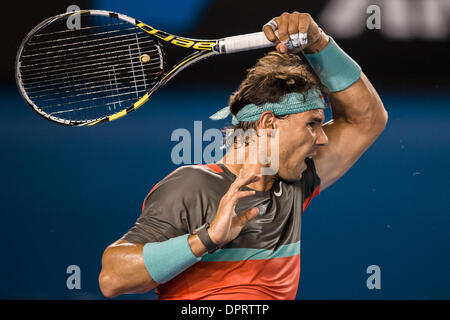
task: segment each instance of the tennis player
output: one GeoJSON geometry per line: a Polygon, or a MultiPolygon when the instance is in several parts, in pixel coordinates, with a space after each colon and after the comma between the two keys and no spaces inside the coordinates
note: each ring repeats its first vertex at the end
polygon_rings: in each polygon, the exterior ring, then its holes
{"type": "MultiPolygon", "coordinates": [[[[295,299],[300,273],[300,232],[302,215],[312,199],[343,176],[372,144],[386,127],[388,115],[377,93],[358,65],[335,42],[320,29],[309,14],[295,12],[281,14],[264,26],[265,36],[276,44],[276,50],[260,59],[230,99],[228,107],[216,113],[212,118],[221,120],[231,114],[235,130],[247,131],[253,129],[257,133],[254,137],[240,142],[234,137],[230,148],[221,161],[215,164],[180,167],[154,187],[144,201],[142,213],[133,227],[119,240],[110,245],[104,252],[99,282],[102,293],[108,298],[127,293],[144,293],[156,287],[160,299],[295,299]],[[268,141],[278,138],[277,170],[271,174],[262,173],[270,164],[245,162],[249,153],[244,153],[244,161],[234,161],[238,148],[248,149],[262,137],[263,132],[268,141]],[[323,91],[332,109],[332,119],[324,124],[324,109],[326,105],[323,91]],[[294,54],[301,50],[305,53],[303,59],[294,54]]],[[[274,150],[266,145],[272,163],[274,150]]]]}

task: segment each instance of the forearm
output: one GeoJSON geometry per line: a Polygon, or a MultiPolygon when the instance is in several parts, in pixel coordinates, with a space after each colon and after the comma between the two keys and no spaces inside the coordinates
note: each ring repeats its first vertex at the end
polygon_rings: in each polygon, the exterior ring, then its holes
{"type": "MultiPolygon", "coordinates": [[[[354,78],[355,82],[349,84],[349,86],[341,90],[334,88],[328,94],[328,98],[330,102],[334,121],[344,121],[352,125],[359,126],[365,130],[375,131],[384,128],[387,118],[387,113],[378,94],[364,73],[360,72],[359,79],[354,78]]],[[[321,52],[329,45],[330,38],[320,30],[320,37],[318,37],[316,42],[312,43],[305,52],[307,56],[321,52]]],[[[329,66],[334,69],[331,73],[335,83],[336,78],[340,76],[340,73],[336,73],[339,67],[335,69],[335,63],[329,66]]],[[[330,76],[329,72],[322,72],[322,79],[330,76]]],[[[341,57],[336,63],[346,65],[341,57]]],[[[346,69],[339,70],[345,74],[346,69]]],[[[351,77],[352,71],[346,76],[351,77]]],[[[347,81],[344,74],[343,82],[347,81]]],[[[351,70],[351,68],[354,63],[349,65],[351,70]]],[[[332,56],[331,59],[337,58],[332,56]]],[[[326,60],[326,57],[321,58],[326,60]]]]}
{"type": "Polygon", "coordinates": [[[337,92],[332,92],[327,95],[331,105],[332,114],[333,120],[344,121],[352,125],[361,127],[362,130],[367,131],[378,131],[383,129],[387,120],[387,113],[381,100],[378,94],[366,76],[362,73],[360,78],[347,89],[337,92]]]}
{"type": "MultiPolygon", "coordinates": [[[[128,293],[146,293],[160,284],[152,278],[149,269],[149,265],[154,266],[153,270],[158,269],[156,263],[158,263],[176,258],[170,255],[165,259],[157,259],[148,261],[146,266],[144,255],[144,244],[135,244],[127,242],[123,240],[119,240],[107,248],[104,253],[102,259],[102,269],[99,278],[100,289],[104,295],[109,298],[128,293]]],[[[207,250],[200,240],[197,235],[189,235],[188,240],[189,249],[197,257],[202,256],[207,250]]],[[[161,273],[156,274],[161,275],[161,273]]]]}
{"type": "Polygon", "coordinates": [[[131,293],[142,293],[150,291],[158,285],[150,276],[145,266],[142,253],[144,244],[134,244],[123,241],[118,241],[106,249],[102,258],[102,269],[99,278],[99,282],[100,288],[105,297],[115,297],[122,294],[131,293]]]}
{"type": "Polygon", "coordinates": [[[201,256],[207,252],[206,248],[201,241],[197,235],[190,235],[188,238],[188,242],[191,249],[193,253],[196,257],[200,257],[201,256]]]}

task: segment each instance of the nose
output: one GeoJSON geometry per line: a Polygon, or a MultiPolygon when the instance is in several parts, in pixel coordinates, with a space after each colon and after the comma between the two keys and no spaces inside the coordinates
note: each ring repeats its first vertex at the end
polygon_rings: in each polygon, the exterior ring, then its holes
{"type": "Polygon", "coordinates": [[[328,144],[328,138],[322,127],[320,127],[317,138],[316,143],[318,145],[322,145],[324,146],[328,144]]]}

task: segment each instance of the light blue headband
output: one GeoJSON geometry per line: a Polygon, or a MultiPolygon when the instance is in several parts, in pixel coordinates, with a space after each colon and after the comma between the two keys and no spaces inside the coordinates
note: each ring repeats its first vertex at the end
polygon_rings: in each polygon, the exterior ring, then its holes
{"type": "MultiPolygon", "coordinates": [[[[325,101],[320,90],[316,89],[310,89],[304,94],[297,92],[292,92],[283,96],[280,101],[275,103],[267,102],[260,105],[250,104],[244,106],[237,114],[232,116],[232,124],[235,125],[241,122],[255,121],[259,119],[261,114],[266,111],[270,111],[277,115],[284,115],[297,113],[317,109],[325,109],[325,101]]],[[[229,105],[210,116],[210,119],[215,120],[221,120],[227,118],[231,113],[229,105]]]]}

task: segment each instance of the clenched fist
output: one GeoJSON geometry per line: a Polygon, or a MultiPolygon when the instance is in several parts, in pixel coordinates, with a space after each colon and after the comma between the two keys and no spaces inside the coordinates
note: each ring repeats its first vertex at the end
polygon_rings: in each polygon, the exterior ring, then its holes
{"type": "Polygon", "coordinates": [[[284,53],[288,52],[295,53],[302,50],[306,53],[315,53],[324,49],[328,43],[329,39],[327,35],[323,32],[317,24],[308,13],[301,13],[297,12],[289,13],[286,12],[281,15],[273,19],[262,28],[268,40],[276,43],[276,47],[277,51],[284,53]],[[278,34],[278,37],[275,32],[276,30],[278,34]]]}

